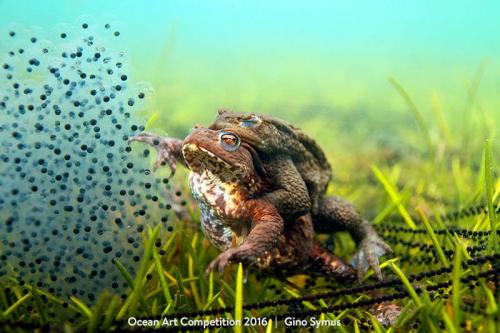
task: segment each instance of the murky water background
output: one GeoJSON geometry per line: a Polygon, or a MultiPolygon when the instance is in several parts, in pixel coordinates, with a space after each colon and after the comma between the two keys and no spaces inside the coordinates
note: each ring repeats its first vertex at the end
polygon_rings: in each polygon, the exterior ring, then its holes
{"type": "Polygon", "coordinates": [[[153,83],[160,97],[157,108],[166,118],[188,125],[186,113],[200,115],[202,121],[211,121],[215,107],[225,106],[289,116],[291,121],[306,112],[317,112],[318,106],[331,113],[362,108],[382,113],[402,111],[406,106],[385,79],[394,75],[412,94],[423,111],[431,113],[431,92],[437,92],[451,121],[458,122],[456,114],[463,111],[466,100],[466,86],[472,82],[481,62],[486,62],[479,92],[482,107],[493,112],[498,104],[496,89],[499,85],[500,25],[499,21],[500,5],[494,1],[484,1],[480,3],[419,1],[406,2],[382,1],[365,2],[299,1],[152,1],[139,2],[126,0],[101,2],[71,1],[26,2],[0,1],[1,22],[17,22],[46,30],[61,22],[72,22],[83,13],[95,17],[111,15],[123,25],[123,42],[129,49],[131,63],[143,79],[153,83]]]}

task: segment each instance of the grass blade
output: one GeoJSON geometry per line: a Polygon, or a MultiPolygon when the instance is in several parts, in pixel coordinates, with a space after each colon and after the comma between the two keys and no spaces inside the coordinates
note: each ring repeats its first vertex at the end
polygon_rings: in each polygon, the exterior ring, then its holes
{"type": "Polygon", "coordinates": [[[272,333],[273,331],[273,320],[271,319],[269,319],[268,324],[266,328],[266,333],[272,333]]]}
{"type": "Polygon", "coordinates": [[[158,253],[155,251],[153,251],[153,257],[158,275],[159,277],[160,284],[166,301],[168,305],[172,302],[172,298],[168,286],[166,279],[163,273],[164,270],[161,263],[158,253]]]}
{"type": "Polygon", "coordinates": [[[393,212],[396,209],[398,209],[398,204],[405,202],[410,198],[411,194],[410,192],[406,192],[401,194],[400,199],[398,202],[391,201],[388,205],[375,216],[372,222],[372,224],[378,224],[383,222],[389,214],[393,212]]]}
{"type": "Polygon", "coordinates": [[[149,129],[152,128],[154,123],[158,120],[159,116],[160,115],[158,111],[157,111],[148,119],[145,125],[145,129],[149,129]]]}
{"type": "Polygon", "coordinates": [[[490,145],[489,140],[486,140],[485,151],[485,183],[487,204],[488,208],[488,212],[490,223],[490,227],[492,232],[490,242],[491,247],[496,251],[498,250],[498,245],[496,227],[496,216],[493,201],[493,184],[492,175],[491,158],[490,145]]]}
{"type": "MultiPolygon", "coordinates": [[[[113,262],[120,272],[121,274],[124,278],[129,286],[133,289],[134,287],[133,280],[131,276],[126,269],[119,261],[116,257],[113,261],[113,262]]],[[[117,319],[121,319],[125,314],[126,310],[127,310],[130,303],[131,298],[129,298],[124,304],[119,312],[117,316],[117,319]]]]}
{"type": "Polygon", "coordinates": [[[18,299],[18,300],[2,313],[3,318],[4,317],[7,317],[21,305],[29,299],[32,295],[31,293],[27,293],[27,294],[18,299]]]}
{"type": "Polygon", "coordinates": [[[443,251],[441,245],[434,232],[433,229],[428,220],[419,207],[418,209],[417,207],[417,212],[419,215],[426,229],[426,230],[430,237],[435,248],[439,258],[441,262],[444,267],[448,267],[450,265],[449,264],[443,251]]]}
{"type": "MultiPolygon", "coordinates": [[[[157,225],[153,230],[149,232],[149,239],[146,243],[144,255],[140,263],[134,283],[134,289],[133,300],[137,299],[142,303],[144,309],[149,316],[152,315],[143,300],[142,302],[140,301],[142,297],[142,284],[145,276],[147,272],[148,262],[152,256],[152,254],[155,242],[160,230],[160,225],[157,225]]],[[[134,307],[134,300],[130,306],[134,307]]]]}
{"type": "Polygon", "coordinates": [[[423,304],[420,298],[414,289],[409,281],[401,270],[396,264],[392,263],[390,265],[392,269],[398,277],[399,277],[403,284],[406,288],[411,297],[415,303],[419,308],[423,306],[423,304]]]}
{"type": "MultiPolygon", "coordinates": [[[[191,244],[187,238],[184,239],[185,246],[188,250],[189,254],[188,261],[188,275],[191,279],[195,277],[194,269],[194,265],[196,265],[199,274],[202,275],[202,270],[197,258],[194,248],[198,238],[198,234],[194,234],[191,244]]],[[[199,310],[203,307],[200,295],[199,294],[197,286],[195,281],[190,283],[191,290],[196,305],[199,310]]]]}
{"type": "Polygon", "coordinates": [[[455,249],[454,259],[454,263],[452,279],[452,305],[454,317],[455,326],[460,328],[461,319],[460,312],[461,296],[461,292],[460,288],[461,280],[460,282],[462,267],[461,269],[462,256],[462,252],[458,243],[455,249]]]}
{"type": "Polygon", "coordinates": [[[433,152],[433,148],[429,129],[421,113],[409,95],[399,82],[395,78],[391,77],[388,79],[391,84],[396,90],[403,98],[410,109],[414,115],[419,126],[421,130],[429,152],[431,153],[433,152]]]}
{"type": "Polygon", "coordinates": [[[8,307],[8,303],[7,298],[5,293],[5,289],[6,290],[4,285],[0,283],[0,305],[2,308],[6,308],[8,307]]]}
{"type": "Polygon", "coordinates": [[[445,309],[443,309],[442,312],[442,316],[443,318],[448,332],[453,333],[459,333],[459,331],[452,320],[451,319],[445,309]]]}
{"type": "Polygon", "coordinates": [[[102,317],[104,309],[107,305],[110,297],[109,298],[109,294],[106,290],[102,293],[101,293],[99,298],[96,304],[93,308],[93,316],[90,318],[88,326],[87,333],[91,333],[99,331],[98,330],[99,322],[101,317],[102,317]]]}
{"type": "Polygon", "coordinates": [[[237,323],[241,323],[236,325],[233,330],[237,333],[242,333],[243,331],[242,327],[243,319],[243,268],[242,263],[239,263],[238,266],[236,278],[236,282],[235,303],[235,316],[234,318],[237,323]]]}
{"type": "Polygon", "coordinates": [[[434,91],[431,96],[432,102],[432,109],[434,112],[436,116],[438,127],[440,128],[441,134],[445,141],[448,146],[451,141],[451,138],[450,133],[447,122],[444,116],[441,101],[438,94],[434,91]]]}
{"type": "MultiPolygon", "coordinates": [[[[299,298],[301,295],[298,293],[286,287],[282,288],[293,297],[295,298],[299,298]]],[[[302,304],[307,308],[311,310],[316,310],[316,308],[311,302],[307,301],[302,301],[302,304]]]]}
{"type": "Polygon", "coordinates": [[[90,308],[88,307],[76,297],[75,296],[71,296],[70,298],[71,300],[81,311],[83,313],[90,319],[92,319],[93,315],[93,314],[90,308]]]}
{"type": "Polygon", "coordinates": [[[38,291],[34,286],[31,286],[32,291],[34,298],[35,304],[37,308],[39,315],[40,320],[40,324],[42,327],[45,326],[48,320],[46,315],[45,308],[42,303],[39,292],[38,291]]]}
{"type": "Polygon", "coordinates": [[[401,199],[395,188],[376,165],[372,165],[371,168],[373,173],[383,186],[386,191],[394,203],[397,207],[400,214],[403,218],[406,224],[412,229],[416,229],[416,226],[408,212],[401,203],[401,199]]]}
{"type": "Polygon", "coordinates": [[[358,322],[359,321],[355,320],[353,322],[353,328],[355,333],[360,333],[359,324],[358,326],[358,322]]]}
{"type": "Polygon", "coordinates": [[[384,333],[385,331],[386,330],[381,327],[380,323],[373,315],[369,314],[370,319],[374,330],[376,333],[384,333]]]}
{"type": "Polygon", "coordinates": [[[149,239],[146,243],[144,255],[140,263],[134,283],[134,291],[130,307],[134,307],[135,300],[137,299],[141,305],[148,316],[152,316],[150,311],[143,299],[142,294],[142,286],[144,278],[147,272],[148,263],[152,255],[153,250],[155,242],[160,230],[160,225],[157,225],[153,230],[149,232],[149,239]]]}
{"type": "Polygon", "coordinates": [[[114,296],[111,301],[105,313],[105,317],[103,325],[103,331],[108,332],[109,332],[112,324],[115,317],[116,310],[117,310],[120,303],[120,299],[118,296],[114,296]]]}
{"type": "Polygon", "coordinates": [[[213,296],[209,299],[208,300],[204,306],[203,310],[206,310],[210,308],[217,300],[220,296],[222,294],[223,290],[221,290],[218,292],[213,296]]]}
{"type": "Polygon", "coordinates": [[[234,289],[226,282],[224,280],[220,280],[221,284],[225,287],[225,290],[228,294],[230,296],[234,299],[236,298],[236,294],[234,289]]]}
{"type": "MultiPolygon", "coordinates": [[[[131,302],[133,299],[134,295],[136,295],[134,281],[133,281],[131,276],[123,265],[115,258],[114,263],[117,267],[122,275],[125,279],[133,291],[132,298],[129,299],[122,307],[120,311],[117,316],[118,319],[120,319],[124,316],[126,312],[130,307],[131,302]]],[[[139,300],[139,301],[142,305],[145,311],[148,312],[146,305],[143,299],[142,294],[140,294],[139,296],[138,294],[139,300]]]]}

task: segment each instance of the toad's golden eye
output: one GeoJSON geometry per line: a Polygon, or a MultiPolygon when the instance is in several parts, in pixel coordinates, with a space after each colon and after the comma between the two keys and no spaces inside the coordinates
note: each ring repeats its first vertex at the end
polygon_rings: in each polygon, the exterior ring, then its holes
{"type": "Polygon", "coordinates": [[[237,150],[240,144],[240,138],[235,134],[231,132],[223,131],[222,130],[219,134],[219,141],[221,145],[225,150],[230,151],[232,151],[237,150]]]}
{"type": "Polygon", "coordinates": [[[237,139],[235,137],[227,135],[223,136],[222,135],[221,140],[225,143],[231,145],[236,145],[237,143],[237,139]]]}

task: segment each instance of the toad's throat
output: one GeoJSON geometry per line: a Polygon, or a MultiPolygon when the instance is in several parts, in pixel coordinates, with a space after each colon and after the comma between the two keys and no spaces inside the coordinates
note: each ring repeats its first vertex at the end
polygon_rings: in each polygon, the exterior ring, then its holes
{"type": "Polygon", "coordinates": [[[245,237],[248,232],[249,223],[245,207],[240,204],[246,200],[247,194],[243,187],[232,179],[225,180],[218,174],[214,174],[210,169],[206,169],[198,173],[193,171],[190,175],[190,185],[193,196],[199,206],[201,215],[202,229],[205,235],[214,246],[221,250],[225,250],[232,246],[232,240],[234,236],[241,241],[245,237]]]}
{"type": "Polygon", "coordinates": [[[188,165],[191,170],[189,181],[192,194],[200,209],[202,229],[206,237],[213,245],[221,250],[227,249],[232,246],[234,236],[238,245],[244,239],[248,232],[249,226],[248,212],[242,203],[248,199],[256,189],[255,180],[247,181],[243,171],[236,166],[232,165],[207,149],[192,143],[183,145],[183,154],[188,165]]]}
{"type": "Polygon", "coordinates": [[[245,176],[244,172],[208,149],[193,143],[188,143],[183,145],[183,155],[185,160],[189,167],[193,172],[203,174],[210,179],[212,184],[221,185],[224,183],[241,184],[245,176]]]}

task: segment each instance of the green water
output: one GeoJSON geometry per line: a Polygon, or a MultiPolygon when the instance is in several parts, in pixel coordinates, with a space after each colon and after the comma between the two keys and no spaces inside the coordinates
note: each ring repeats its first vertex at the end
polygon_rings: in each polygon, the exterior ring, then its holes
{"type": "Polygon", "coordinates": [[[154,82],[162,101],[161,110],[178,115],[184,110],[212,110],[219,106],[229,106],[244,110],[261,110],[267,112],[277,109],[294,109],[313,104],[325,105],[345,109],[359,106],[381,110],[402,108],[402,104],[386,81],[386,76],[395,76],[411,91],[422,106],[429,106],[429,92],[436,91],[442,96],[445,109],[459,109],[463,106],[465,85],[470,81],[482,60],[487,63],[481,85],[482,106],[492,111],[499,102],[495,93],[499,83],[500,27],[499,19],[500,5],[497,1],[470,2],[462,1],[413,1],[404,3],[395,1],[352,1],[348,3],[336,1],[72,1],[16,1],[2,0],[0,4],[0,22],[16,22],[48,29],[62,22],[72,22],[81,15],[111,15],[122,24],[123,41],[129,49],[134,64],[145,80],[154,82]]]}
{"type": "MultiPolygon", "coordinates": [[[[2,0],[0,4],[1,24],[15,22],[29,27],[37,26],[42,30],[50,30],[62,22],[72,23],[83,15],[93,18],[112,17],[122,33],[120,47],[127,49],[138,79],[151,82],[156,92],[156,101],[146,112],[147,117],[157,112],[160,116],[154,125],[176,135],[184,135],[193,122],[210,123],[217,107],[228,107],[243,111],[255,111],[280,116],[318,134],[320,142],[330,147],[346,135],[331,139],[326,135],[325,122],[342,130],[353,125],[365,141],[367,135],[395,137],[398,133],[390,128],[406,124],[417,130],[405,103],[386,79],[392,75],[404,86],[430,124],[437,123],[432,106],[440,105],[446,120],[458,137],[465,127],[472,132],[482,129],[485,118],[491,125],[500,119],[498,88],[500,81],[500,3],[496,1],[471,2],[461,1],[413,1],[404,3],[393,1],[353,1],[349,2],[313,1],[46,1],[40,2],[2,0]],[[471,86],[474,97],[469,101],[471,86]]],[[[495,136],[490,124],[490,131],[480,136],[495,136]]]]}

